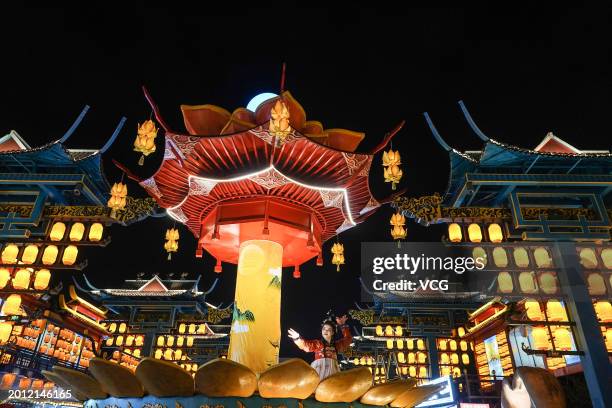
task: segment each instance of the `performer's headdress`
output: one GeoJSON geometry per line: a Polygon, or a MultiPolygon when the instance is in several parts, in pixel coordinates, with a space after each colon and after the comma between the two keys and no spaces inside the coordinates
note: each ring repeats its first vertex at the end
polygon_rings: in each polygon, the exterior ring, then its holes
{"type": "Polygon", "coordinates": [[[322,323],[321,326],[322,328],[324,325],[328,325],[333,328],[334,335],[337,331],[337,325],[335,319],[335,313],[330,309],[327,313],[325,318],[322,323]]]}

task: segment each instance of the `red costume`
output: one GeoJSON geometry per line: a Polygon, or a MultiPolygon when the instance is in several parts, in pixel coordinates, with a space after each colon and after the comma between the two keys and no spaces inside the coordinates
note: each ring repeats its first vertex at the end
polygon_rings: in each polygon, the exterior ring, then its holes
{"type": "Polygon", "coordinates": [[[315,360],[323,358],[329,358],[337,360],[337,352],[342,352],[348,348],[352,341],[352,336],[348,325],[342,325],[341,329],[343,337],[332,344],[334,345],[325,344],[321,339],[311,340],[305,340],[300,337],[293,342],[302,350],[306,352],[313,352],[315,360]]]}

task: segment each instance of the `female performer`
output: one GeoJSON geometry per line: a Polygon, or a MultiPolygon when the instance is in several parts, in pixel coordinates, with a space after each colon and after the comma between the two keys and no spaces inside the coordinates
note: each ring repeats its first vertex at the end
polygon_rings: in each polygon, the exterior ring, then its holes
{"type": "Polygon", "coordinates": [[[290,328],[288,331],[288,335],[300,349],[306,352],[313,352],[315,360],[310,364],[318,373],[321,380],[335,373],[340,371],[337,359],[337,353],[342,352],[348,348],[352,341],[352,336],[349,328],[346,322],[349,318],[345,315],[341,317],[336,317],[336,323],[331,319],[326,319],[321,326],[321,339],[308,340],[302,339],[298,332],[290,328]],[[336,324],[341,328],[343,337],[341,339],[334,341],[334,336],[336,333],[336,324]]]}

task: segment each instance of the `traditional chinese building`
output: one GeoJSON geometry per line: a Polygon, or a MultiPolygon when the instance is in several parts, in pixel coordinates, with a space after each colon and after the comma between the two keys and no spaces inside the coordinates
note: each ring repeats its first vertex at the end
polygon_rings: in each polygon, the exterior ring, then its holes
{"type": "Polygon", "coordinates": [[[206,302],[206,296],[212,292],[217,283],[217,279],[206,292],[199,289],[200,275],[196,280],[182,279],[161,279],[157,274],[149,279],[126,280],[122,288],[99,289],[91,284],[85,275],[83,287],[77,283],[78,289],[89,296],[110,311],[103,323],[110,334],[105,340],[102,346],[102,356],[120,362],[124,362],[131,366],[135,366],[140,358],[149,356],[179,363],[189,371],[196,371],[199,365],[212,359],[227,355],[230,325],[221,323],[231,318],[231,305],[223,309],[206,302]]]}
{"type": "MultiPolygon", "coordinates": [[[[452,299],[415,293],[407,300],[393,294],[376,297],[373,307],[352,312],[364,323],[362,339],[358,340],[355,353],[367,355],[378,340],[378,351],[397,341],[383,361],[398,360],[397,335],[396,323],[409,336],[427,330],[427,356],[422,373],[460,375],[464,370],[477,376],[482,391],[495,386],[495,381],[512,374],[517,366],[544,367],[560,377],[579,372],[583,372],[594,407],[611,405],[608,380],[611,376],[610,354],[612,350],[612,247],[610,241],[612,206],[612,156],[609,151],[582,151],[550,133],[532,150],[505,144],[486,136],[477,126],[464,105],[459,104],[470,127],[483,143],[482,150],[463,152],[448,146],[427,113],[425,117],[434,137],[450,157],[450,174],[447,192],[424,197],[396,199],[393,205],[406,216],[425,226],[437,223],[448,223],[448,234],[441,239],[448,246],[463,247],[486,260],[486,269],[452,299]],[[469,347],[463,354],[462,341],[469,347]]],[[[417,360],[410,365],[417,374],[421,370],[417,360]]]]}

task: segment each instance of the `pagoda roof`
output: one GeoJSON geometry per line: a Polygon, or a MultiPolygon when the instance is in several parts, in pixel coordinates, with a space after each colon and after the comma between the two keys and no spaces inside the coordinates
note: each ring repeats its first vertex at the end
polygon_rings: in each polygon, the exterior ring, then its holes
{"type": "MultiPolygon", "coordinates": [[[[448,206],[459,206],[463,204],[456,198],[463,193],[470,174],[490,175],[494,178],[501,175],[506,175],[516,177],[520,175],[527,176],[550,175],[576,176],[597,174],[602,175],[612,175],[612,153],[606,150],[581,150],[575,147],[549,132],[541,142],[533,149],[528,149],[501,142],[485,135],[475,123],[461,100],[459,104],[471,130],[482,140],[484,146],[481,150],[462,152],[449,146],[439,133],[429,115],[425,112],[425,119],[434,137],[443,148],[449,153],[450,163],[450,171],[449,182],[442,204],[448,206]]],[[[472,198],[473,203],[478,201],[478,205],[486,205],[492,200],[499,200],[500,196],[495,194],[491,191],[485,190],[476,198],[472,198]]]]}
{"type": "Polygon", "coordinates": [[[53,174],[62,174],[63,180],[57,180],[58,184],[68,184],[82,182],[85,188],[87,199],[97,204],[106,204],[110,187],[103,171],[101,156],[112,144],[118,135],[126,119],[122,118],[118,126],[103,147],[99,149],[69,149],[65,144],[78,127],[90,107],[86,106],[70,128],[61,138],[41,146],[31,147],[14,129],[0,139],[0,172],[6,172],[12,174],[16,181],[31,184],[25,178],[35,175],[39,179],[48,184],[51,180],[46,179],[53,174]],[[24,173],[23,177],[16,175],[24,173]],[[80,175],[84,179],[77,179],[80,175]]]}

